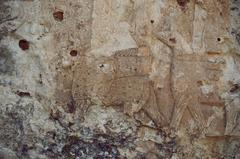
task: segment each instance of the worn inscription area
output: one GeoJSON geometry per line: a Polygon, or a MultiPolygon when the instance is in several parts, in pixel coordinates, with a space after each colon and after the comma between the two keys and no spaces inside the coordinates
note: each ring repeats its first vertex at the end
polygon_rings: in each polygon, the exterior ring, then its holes
{"type": "Polygon", "coordinates": [[[240,159],[240,0],[39,0],[0,0],[0,152],[0,159],[15,159],[19,158],[42,159],[157,159],[240,159]]]}

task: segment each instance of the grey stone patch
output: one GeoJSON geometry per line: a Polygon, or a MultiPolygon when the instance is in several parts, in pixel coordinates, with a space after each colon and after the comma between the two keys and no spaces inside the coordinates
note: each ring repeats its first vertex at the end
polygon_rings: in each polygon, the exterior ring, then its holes
{"type": "Polygon", "coordinates": [[[0,48],[0,75],[2,74],[6,74],[11,75],[13,73],[15,65],[15,62],[10,51],[6,48],[2,46],[0,48]]]}
{"type": "Polygon", "coordinates": [[[120,154],[118,150],[118,145],[122,145],[125,140],[122,138],[118,136],[117,137],[113,137],[109,134],[94,134],[93,138],[89,140],[85,140],[72,136],[68,137],[67,143],[64,147],[62,152],[67,156],[70,157],[89,158],[111,158],[115,159],[120,158],[120,154]]]}
{"type": "Polygon", "coordinates": [[[4,74],[11,75],[14,69],[15,62],[12,56],[12,54],[6,47],[1,44],[1,40],[3,40],[9,33],[10,32],[14,30],[15,28],[14,24],[11,22],[18,17],[16,16],[11,15],[13,8],[6,2],[15,2],[12,0],[13,1],[7,0],[0,0],[0,39],[0,75],[4,74]]]}
{"type": "Polygon", "coordinates": [[[12,11],[14,8],[7,3],[9,2],[13,2],[17,0],[0,0],[0,5],[1,3],[0,8],[0,41],[5,37],[7,36],[9,32],[14,31],[16,28],[15,23],[14,25],[13,20],[17,19],[18,17],[16,15],[12,15],[12,11]]]}
{"type": "Polygon", "coordinates": [[[228,139],[230,140],[226,140],[223,147],[224,147],[224,148],[222,152],[222,153],[224,157],[224,159],[238,159],[240,156],[240,140],[238,139],[228,139]]]}
{"type": "Polygon", "coordinates": [[[231,0],[230,11],[231,9],[231,14],[232,26],[231,33],[235,38],[235,39],[239,46],[240,46],[240,0],[231,0]]]}
{"type": "Polygon", "coordinates": [[[0,158],[3,159],[17,159],[17,157],[15,153],[16,152],[14,152],[11,150],[0,146],[0,158]]]}
{"type": "Polygon", "coordinates": [[[39,152],[39,154],[43,154],[49,158],[77,158],[86,159],[91,158],[95,159],[100,158],[109,158],[116,159],[124,157],[120,152],[119,149],[123,148],[131,151],[135,149],[134,143],[136,139],[136,135],[134,126],[128,119],[124,118],[124,115],[115,111],[111,108],[102,108],[99,106],[93,106],[87,114],[86,118],[90,120],[80,121],[77,119],[68,125],[65,123],[68,123],[66,116],[62,116],[62,114],[57,116],[50,116],[51,120],[54,120],[56,125],[60,124],[59,130],[49,132],[45,135],[42,149],[39,152]],[[90,119],[90,115],[91,117],[95,116],[96,118],[90,119]]]}
{"type": "Polygon", "coordinates": [[[134,150],[134,147],[130,145],[134,140],[133,136],[125,136],[125,134],[108,134],[101,132],[97,130],[92,130],[87,127],[83,127],[79,136],[73,135],[68,135],[72,133],[70,132],[60,133],[56,132],[50,132],[45,136],[43,144],[43,148],[39,152],[39,154],[43,154],[49,158],[77,158],[86,159],[91,158],[95,159],[100,158],[108,158],[117,159],[123,157],[120,153],[118,149],[119,148],[123,147],[134,150]]]}
{"type": "Polygon", "coordinates": [[[7,28],[8,27],[4,26],[0,28],[0,42],[6,35],[7,37],[8,32],[7,28]]]}
{"type": "Polygon", "coordinates": [[[22,140],[24,136],[27,131],[25,130],[27,118],[31,116],[33,109],[33,105],[30,103],[26,104],[20,100],[15,103],[9,103],[5,105],[1,104],[0,103],[1,108],[0,110],[2,115],[0,117],[0,126],[1,124],[0,135],[1,133],[0,140],[1,141],[0,145],[16,150],[19,148],[19,143],[20,145],[23,141],[22,140]]]}

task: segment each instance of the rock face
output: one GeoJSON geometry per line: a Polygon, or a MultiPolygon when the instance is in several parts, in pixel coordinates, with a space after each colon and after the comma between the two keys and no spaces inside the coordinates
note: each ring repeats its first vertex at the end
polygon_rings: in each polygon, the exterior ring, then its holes
{"type": "Polygon", "coordinates": [[[0,0],[0,143],[0,158],[7,159],[72,159],[189,159],[240,159],[240,0],[234,0],[0,0]]]}

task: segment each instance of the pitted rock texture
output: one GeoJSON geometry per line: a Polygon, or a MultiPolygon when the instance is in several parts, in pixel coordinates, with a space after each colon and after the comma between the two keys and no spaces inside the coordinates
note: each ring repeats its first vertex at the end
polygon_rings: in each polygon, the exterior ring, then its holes
{"type": "Polygon", "coordinates": [[[0,0],[0,153],[0,159],[126,159],[240,159],[240,0],[234,0],[0,0]]]}

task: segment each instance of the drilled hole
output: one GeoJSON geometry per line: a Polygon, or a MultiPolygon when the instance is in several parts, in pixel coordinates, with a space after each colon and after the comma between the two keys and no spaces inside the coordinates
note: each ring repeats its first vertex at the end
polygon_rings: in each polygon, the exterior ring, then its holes
{"type": "Polygon", "coordinates": [[[78,53],[77,50],[72,50],[70,53],[71,56],[77,56],[78,53]]]}
{"type": "Polygon", "coordinates": [[[19,41],[19,47],[23,50],[28,50],[29,48],[29,42],[27,40],[23,39],[19,41]]]}
{"type": "Polygon", "coordinates": [[[182,7],[185,7],[189,1],[190,0],[177,0],[178,5],[182,7]]]}
{"type": "Polygon", "coordinates": [[[218,42],[221,42],[222,40],[219,36],[217,39],[218,42]]]}
{"type": "Polygon", "coordinates": [[[56,21],[62,21],[63,19],[63,14],[65,14],[61,11],[57,11],[53,13],[53,16],[56,21]]]}
{"type": "Polygon", "coordinates": [[[170,38],[169,41],[173,42],[171,43],[176,43],[176,39],[175,38],[170,38]]]}

